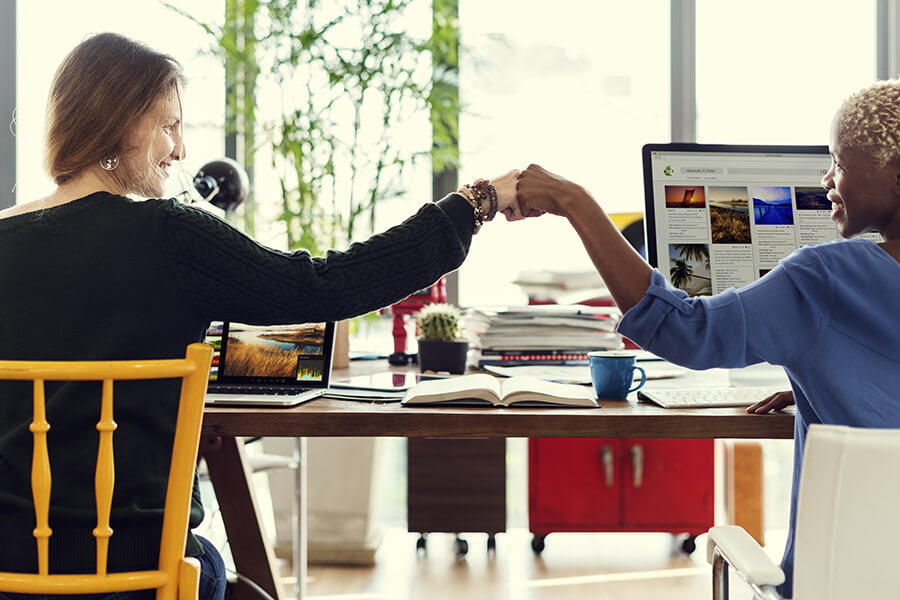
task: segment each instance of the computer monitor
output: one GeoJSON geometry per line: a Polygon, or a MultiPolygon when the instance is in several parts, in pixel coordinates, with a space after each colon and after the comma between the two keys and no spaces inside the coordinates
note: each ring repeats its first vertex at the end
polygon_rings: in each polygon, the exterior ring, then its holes
{"type": "MultiPolygon", "coordinates": [[[[830,167],[831,160],[827,146],[730,145],[668,143],[644,145],[642,152],[645,196],[646,258],[674,285],[693,295],[709,295],[751,283],[776,266],[779,261],[800,246],[833,240],[839,237],[836,225],[831,219],[831,205],[820,182],[830,167]]],[[[879,234],[865,234],[879,241],[879,234]]]]}
{"type": "MultiPolygon", "coordinates": [[[[709,295],[751,283],[776,266],[779,260],[802,245],[837,239],[838,232],[830,217],[831,205],[820,182],[832,162],[826,146],[728,145],[667,143],[645,145],[642,150],[645,200],[646,259],[676,287],[683,289],[691,296],[709,295]]],[[[764,363],[751,367],[730,370],[729,377],[733,385],[773,385],[787,387],[789,382],[780,368],[764,363]]]]}

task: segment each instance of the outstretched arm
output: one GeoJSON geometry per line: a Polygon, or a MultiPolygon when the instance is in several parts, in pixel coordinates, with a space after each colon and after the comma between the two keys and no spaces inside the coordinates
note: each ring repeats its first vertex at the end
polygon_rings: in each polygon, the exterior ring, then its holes
{"type": "Polygon", "coordinates": [[[527,217],[531,212],[548,212],[566,217],[580,237],[589,256],[602,277],[619,309],[624,313],[642,299],[649,286],[652,269],[628,242],[592,195],[581,186],[552,173],[533,163],[519,175],[517,190],[520,209],[527,217]]]}

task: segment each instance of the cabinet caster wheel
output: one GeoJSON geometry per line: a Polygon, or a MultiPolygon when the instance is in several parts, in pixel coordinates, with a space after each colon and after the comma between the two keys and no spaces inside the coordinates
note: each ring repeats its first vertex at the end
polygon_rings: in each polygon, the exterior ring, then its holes
{"type": "Polygon", "coordinates": [[[494,534],[489,534],[487,541],[487,550],[489,554],[496,554],[496,539],[494,534]]]}
{"type": "Polygon", "coordinates": [[[457,537],[454,543],[454,551],[457,558],[462,558],[467,554],[468,550],[468,542],[464,539],[457,537]]]}
{"type": "Polygon", "coordinates": [[[532,539],[531,543],[532,551],[537,555],[541,554],[545,547],[545,535],[539,535],[535,534],[532,539]]]}
{"type": "Polygon", "coordinates": [[[695,536],[689,536],[682,541],[681,547],[684,553],[689,555],[693,553],[696,549],[695,536]]]}
{"type": "Polygon", "coordinates": [[[426,539],[424,534],[421,534],[417,540],[416,545],[417,553],[426,554],[426,539]]]}

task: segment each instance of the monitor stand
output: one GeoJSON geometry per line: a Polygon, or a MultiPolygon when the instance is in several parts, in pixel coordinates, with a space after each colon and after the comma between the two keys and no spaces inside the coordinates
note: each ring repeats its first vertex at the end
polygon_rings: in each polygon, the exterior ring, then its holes
{"type": "Polygon", "coordinates": [[[766,362],[764,362],[741,368],[731,368],[728,373],[730,385],[736,387],[748,387],[781,386],[786,391],[791,389],[789,380],[783,368],[766,362]]]}

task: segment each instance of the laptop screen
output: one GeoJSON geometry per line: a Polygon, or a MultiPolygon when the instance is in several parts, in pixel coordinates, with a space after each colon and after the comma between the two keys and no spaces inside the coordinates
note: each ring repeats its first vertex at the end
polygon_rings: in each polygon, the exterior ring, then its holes
{"type": "Polygon", "coordinates": [[[327,388],[330,375],[334,334],[334,322],[328,322],[285,325],[256,326],[233,322],[215,321],[210,324],[205,341],[213,347],[214,351],[209,381],[212,389],[218,384],[272,384],[283,386],[296,384],[297,388],[327,388]]]}
{"type": "MultiPolygon", "coordinates": [[[[839,237],[836,225],[831,219],[831,207],[820,181],[830,167],[831,161],[827,146],[762,146],[683,144],[645,144],[643,151],[645,202],[646,250],[648,261],[675,285],[693,295],[709,295],[750,283],[776,266],[779,261],[800,246],[833,240],[839,237]]],[[[874,239],[881,241],[879,234],[868,234],[874,239]]]]}

